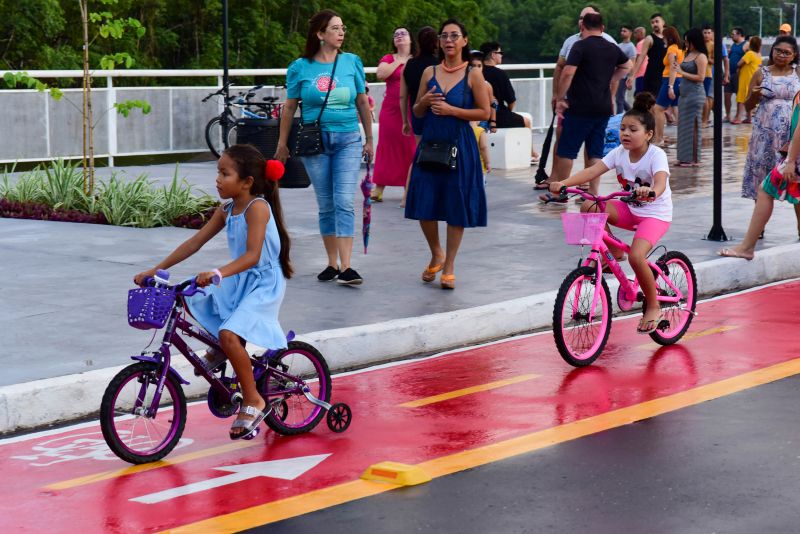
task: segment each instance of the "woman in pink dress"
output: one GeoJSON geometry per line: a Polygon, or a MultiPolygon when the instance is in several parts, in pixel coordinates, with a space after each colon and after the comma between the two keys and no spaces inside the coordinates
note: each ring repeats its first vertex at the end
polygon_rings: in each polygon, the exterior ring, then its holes
{"type": "Polygon", "coordinates": [[[414,53],[412,39],[407,28],[399,27],[394,30],[393,39],[394,53],[385,55],[381,60],[377,68],[377,78],[386,82],[386,88],[378,120],[379,127],[377,148],[373,179],[376,186],[372,195],[373,200],[381,203],[384,187],[389,186],[405,187],[409,168],[412,162],[416,147],[415,137],[403,135],[402,128],[403,123],[400,107],[400,88],[402,73],[406,63],[414,53]]]}

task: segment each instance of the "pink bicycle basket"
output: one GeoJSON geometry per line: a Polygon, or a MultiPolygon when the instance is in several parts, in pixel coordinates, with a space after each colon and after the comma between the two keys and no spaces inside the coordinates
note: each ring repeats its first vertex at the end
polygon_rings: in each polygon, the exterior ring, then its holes
{"type": "Polygon", "coordinates": [[[565,235],[565,240],[567,244],[574,245],[590,245],[601,240],[608,216],[608,213],[570,213],[562,213],[562,224],[565,235]]]}

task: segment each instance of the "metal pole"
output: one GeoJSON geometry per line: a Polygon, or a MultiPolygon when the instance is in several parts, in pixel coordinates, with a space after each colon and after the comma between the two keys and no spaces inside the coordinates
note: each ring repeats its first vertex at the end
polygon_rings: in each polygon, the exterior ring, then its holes
{"type": "Polygon", "coordinates": [[[783,24],[782,20],[783,10],[782,8],[770,8],[771,10],[776,11],[779,13],[779,27],[783,24]]]}
{"type": "Polygon", "coordinates": [[[689,27],[692,28],[693,26],[693,10],[694,0],[689,0],[689,27]]]}
{"type": "Polygon", "coordinates": [[[223,30],[223,78],[224,96],[226,103],[229,96],[227,86],[228,88],[229,76],[228,51],[228,0],[223,0],[223,12],[222,16],[223,30]]]}
{"type": "MultiPolygon", "coordinates": [[[[716,241],[727,241],[728,238],[722,226],[722,126],[723,108],[722,79],[722,61],[716,61],[713,67],[714,113],[714,123],[713,127],[714,135],[713,151],[714,155],[713,186],[713,220],[712,227],[706,239],[716,241]]],[[[721,50],[723,45],[722,38],[723,34],[722,21],[722,0],[714,0],[714,44],[715,50],[721,50]]]]}
{"type": "Polygon", "coordinates": [[[756,7],[751,6],[750,9],[753,10],[757,10],[759,13],[759,38],[763,37],[762,32],[763,11],[763,7],[761,6],[754,6],[756,7]]]}

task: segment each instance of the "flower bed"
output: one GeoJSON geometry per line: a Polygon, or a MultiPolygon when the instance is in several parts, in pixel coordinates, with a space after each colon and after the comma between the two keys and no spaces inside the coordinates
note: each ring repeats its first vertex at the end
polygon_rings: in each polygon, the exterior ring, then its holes
{"type": "Polygon", "coordinates": [[[177,167],[170,186],[157,187],[143,174],[131,180],[125,180],[114,174],[106,181],[98,183],[93,193],[85,194],[83,187],[83,178],[81,170],[75,166],[60,160],[43,169],[39,168],[21,175],[13,184],[7,171],[0,181],[0,217],[132,226],[146,228],[160,226],[174,226],[190,228],[199,228],[209,219],[219,204],[217,200],[204,193],[196,195],[193,187],[184,179],[179,180],[177,167]]]}

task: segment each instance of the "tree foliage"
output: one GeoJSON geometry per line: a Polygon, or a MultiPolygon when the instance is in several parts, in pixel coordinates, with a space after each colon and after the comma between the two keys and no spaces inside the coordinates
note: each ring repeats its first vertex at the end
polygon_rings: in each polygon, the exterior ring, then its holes
{"type": "MultiPolygon", "coordinates": [[[[406,25],[414,32],[424,25],[437,26],[450,16],[460,19],[470,32],[470,45],[475,48],[485,40],[499,40],[504,44],[507,62],[553,61],[564,38],[577,31],[577,17],[586,0],[403,0],[229,0],[230,68],[265,68],[284,67],[301,53],[305,42],[306,22],[314,12],[324,7],[338,11],[349,29],[344,48],[361,56],[365,65],[375,65],[382,56],[391,50],[392,29],[406,25]]],[[[139,68],[220,68],[222,53],[222,0],[117,0],[112,10],[97,7],[95,22],[109,39],[98,39],[91,47],[91,64],[104,66],[134,64],[139,68]]],[[[39,69],[80,69],[82,64],[81,51],[80,13],[77,0],[0,0],[0,69],[17,71],[39,69]]],[[[621,24],[649,27],[650,14],[660,12],[682,32],[689,28],[689,0],[598,0],[593,2],[603,13],[609,34],[617,35],[621,24]]],[[[743,26],[748,33],[758,33],[758,13],[749,8],[755,4],[752,0],[724,0],[723,27],[743,26]]],[[[775,35],[778,25],[778,0],[762,0],[764,34],[775,35]]],[[[696,26],[712,21],[714,0],[694,0],[694,22],[696,26]]],[[[792,23],[793,10],[785,7],[783,21],[792,23]]]]}

